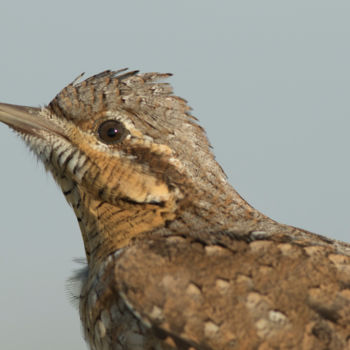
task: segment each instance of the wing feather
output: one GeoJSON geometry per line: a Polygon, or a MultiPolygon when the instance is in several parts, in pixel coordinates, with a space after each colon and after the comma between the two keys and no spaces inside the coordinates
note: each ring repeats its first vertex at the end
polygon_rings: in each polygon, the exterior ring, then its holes
{"type": "Polygon", "coordinates": [[[177,237],[162,238],[148,241],[141,241],[131,247],[124,250],[117,260],[114,267],[114,282],[117,290],[132,312],[145,324],[168,335],[194,349],[261,349],[308,349],[345,349],[350,331],[350,292],[348,288],[350,280],[350,270],[343,267],[349,266],[348,257],[334,253],[332,246],[305,246],[295,243],[276,242],[271,239],[248,242],[237,242],[237,246],[229,247],[210,245],[189,238],[177,237]]]}

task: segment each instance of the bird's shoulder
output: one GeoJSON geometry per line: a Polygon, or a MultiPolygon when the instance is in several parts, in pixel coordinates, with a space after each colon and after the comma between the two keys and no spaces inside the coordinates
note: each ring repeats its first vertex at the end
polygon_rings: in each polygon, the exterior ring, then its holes
{"type": "MultiPolygon", "coordinates": [[[[293,349],[312,349],[317,348],[344,349],[350,332],[350,257],[340,253],[330,244],[315,244],[286,240],[281,234],[252,240],[236,239],[223,239],[218,244],[180,235],[139,240],[111,256],[100,273],[99,284],[104,291],[109,310],[113,310],[113,305],[119,305],[114,312],[120,313],[120,305],[126,309],[143,330],[143,342],[152,337],[165,340],[170,347],[204,349],[234,349],[253,348],[270,349],[287,347],[293,349]]],[[[97,311],[95,318],[104,324],[97,311]]],[[[113,311],[109,311],[109,319],[113,319],[113,311]]],[[[99,295],[99,303],[103,302],[99,295]]]]}

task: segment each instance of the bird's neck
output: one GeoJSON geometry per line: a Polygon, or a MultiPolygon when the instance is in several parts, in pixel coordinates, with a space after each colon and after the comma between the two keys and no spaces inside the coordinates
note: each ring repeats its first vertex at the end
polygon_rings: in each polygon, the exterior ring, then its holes
{"type": "Polygon", "coordinates": [[[138,204],[121,201],[115,204],[111,204],[107,202],[99,200],[77,188],[75,200],[71,202],[78,219],[84,243],[87,258],[89,263],[97,263],[110,254],[129,244],[131,240],[156,227],[164,226],[167,220],[174,220],[174,214],[170,205],[159,206],[152,204],[138,204]]]}
{"type": "Polygon", "coordinates": [[[96,264],[110,254],[127,245],[134,239],[148,235],[165,235],[176,234],[196,236],[200,238],[201,235],[212,234],[216,232],[226,232],[239,231],[243,233],[250,231],[258,230],[262,223],[271,221],[249,205],[238,194],[228,183],[221,184],[221,188],[209,193],[202,193],[197,189],[190,190],[182,201],[169,201],[163,205],[151,204],[139,204],[122,201],[113,204],[95,198],[77,185],[60,183],[62,189],[70,187],[70,191],[65,191],[67,201],[72,205],[80,225],[86,253],[89,264],[96,264]]]}

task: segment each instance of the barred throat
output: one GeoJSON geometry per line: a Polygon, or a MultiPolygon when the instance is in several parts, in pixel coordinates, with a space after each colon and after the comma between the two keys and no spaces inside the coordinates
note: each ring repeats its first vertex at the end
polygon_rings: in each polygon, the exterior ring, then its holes
{"type": "Polygon", "coordinates": [[[113,204],[96,197],[86,191],[85,187],[73,181],[69,177],[61,176],[55,179],[60,185],[67,200],[73,208],[81,230],[85,248],[86,255],[89,263],[96,263],[111,253],[127,245],[134,237],[153,230],[158,227],[163,227],[167,221],[171,221],[175,219],[175,207],[173,202],[171,201],[163,205],[151,204],[137,204],[122,200],[113,204]]]}

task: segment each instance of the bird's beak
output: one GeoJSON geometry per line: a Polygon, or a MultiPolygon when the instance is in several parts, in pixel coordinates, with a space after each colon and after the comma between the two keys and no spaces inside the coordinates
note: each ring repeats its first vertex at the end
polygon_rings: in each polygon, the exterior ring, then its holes
{"type": "Polygon", "coordinates": [[[65,131],[51,119],[44,115],[41,108],[36,108],[32,107],[22,106],[0,103],[0,121],[6,124],[15,130],[21,132],[25,134],[33,134],[39,136],[41,131],[63,135],[65,131]]]}

